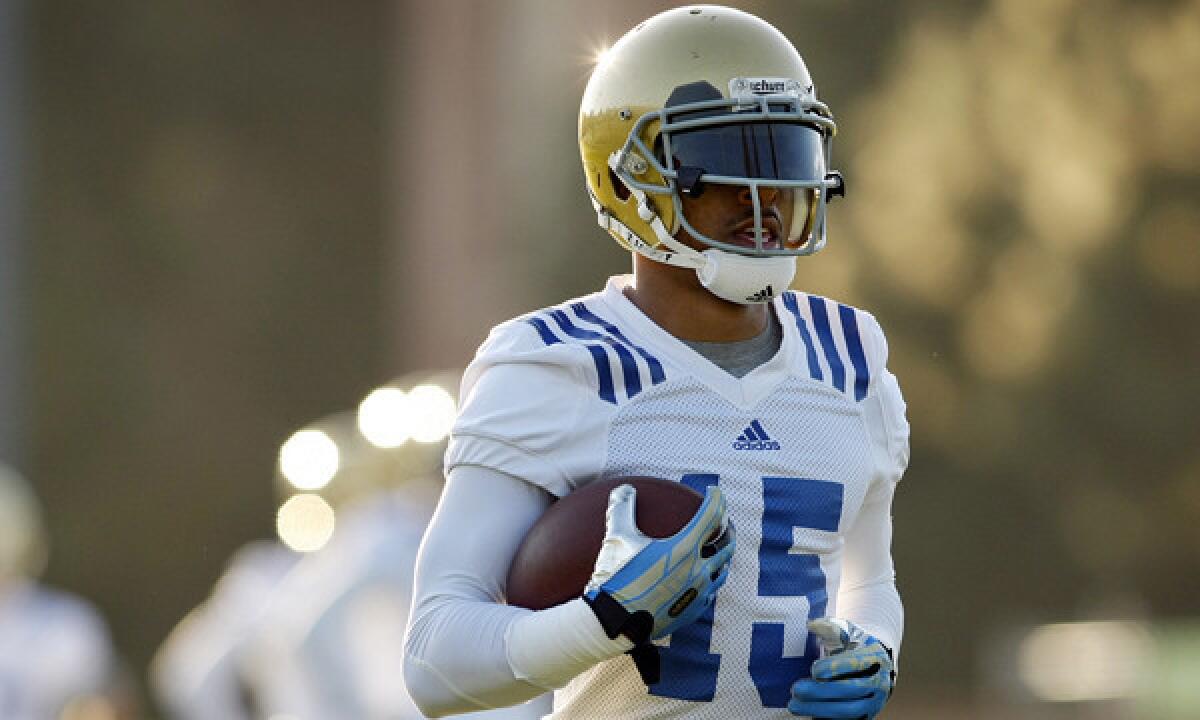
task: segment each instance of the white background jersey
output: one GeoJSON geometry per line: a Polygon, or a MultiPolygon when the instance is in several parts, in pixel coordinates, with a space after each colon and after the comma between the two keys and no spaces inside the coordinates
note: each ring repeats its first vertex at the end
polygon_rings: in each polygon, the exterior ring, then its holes
{"type": "Polygon", "coordinates": [[[0,588],[0,718],[7,720],[56,720],[69,701],[104,693],[111,678],[114,660],[107,628],[98,613],[88,604],[79,598],[30,583],[20,583],[0,588]]]}
{"type": "MultiPolygon", "coordinates": [[[[404,629],[410,607],[415,556],[438,488],[415,480],[395,491],[381,492],[342,508],[333,538],[322,550],[301,556],[276,543],[253,543],[238,552],[210,598],[173,631],[154,662],[153,678],[157,692],[173,719],[184,720],[287,717],[299,720],[405,720],[421,718],[404,685],[401,672],[404,629]],[[257,708],[246,708],[247,689],[257,708]]],[[[479,715],[482,720],[528,720],[538,714],[532,707],[479,715]]]]}
{"type": "Polygon", "coordinates": [[[191,612],[173,629],[155,657],[150,672],[152,687],[168,718],[172,720],[204,720],[215,716],[230,720],[251,720],[253,709],[247,706],[244,689],[245,656],[271,611],[280,585],[299,559],[299,555],[277,542],[261,540],[248,543],[236,552],[207,600],[191,612]]]}
{"type": "Polygon", "coordinates": [[[774,302],[774,311],[785,330],[781,349],[773,359],[740,379],[726,373],[654,324],[623,296],[624,278],[614,278],[603,292],[513,320],[495,329],[464,376],[462,410],[447,453],[447,466],[478,465],[525,479],[559,497],[601,477],[650,475],[682,481],[702,492],[705,485],[718,484],[726,494],[738,542],[728,581],[705,617],[662,642],[663,680],[648,691],[625,655],[597,665],[556,694],[555,711],[563,717],[785,717],[790,684],[807,673],[817,649],[806,637],[806,619],[838,613],[838,598],[867,588],[886,587],[881,609],[855,601],[852,618],[893,648],[898,648],[902,623],[889,554],[891,494],[908,461],[908,429],[898,385],[885,368],[887,344],[871,315],[820,297],[790,292],[774,302]]]}

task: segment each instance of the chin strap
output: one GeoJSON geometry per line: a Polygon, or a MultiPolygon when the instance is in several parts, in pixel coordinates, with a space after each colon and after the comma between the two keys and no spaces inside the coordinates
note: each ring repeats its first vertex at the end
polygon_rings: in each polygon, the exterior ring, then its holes
{"type": "MultiPolygon", "coordinates": [[[[637,253],[657,262],[673,266],[699,270],[705,267],[708,261],[702,253],[677,241],[665,227],[660,216],[651,208],[645,191],[638,188],[626,186],[637,202],[639,217],[650,225],[657,239],[670,250],[666,250],[649,244],[639,235],[611,214],[601,203],[589,188],[589,196],[596,212],[598,225],[607,231],[615,233],[631,248],[637,253]]],[[[615,171],[616,153],[609,160],[615,171]]]]}
{"type": "MultiPolygon", "coordinates": [[[[626,185],[627,189],[636,200],[639,217],[650,226],[657,240],[668,249],[651,245],[610,213],[589,189],[589,195],[597,215],[598,224],[607,231],[617,233],[633,251],[656,262],[694,270],[703,286],[716,296],[726,301],[741,304],[758,304],[770,301],[789,286],[794,275],[795,256],[748,257],[714,248],[701,252],[680,242],[666,228],[660,216],[652,207],[646,192],[640,188],[626,185]]],[[[615,175],[620,178],[619,152],[609,156],[609,165],[615,175]]]]}

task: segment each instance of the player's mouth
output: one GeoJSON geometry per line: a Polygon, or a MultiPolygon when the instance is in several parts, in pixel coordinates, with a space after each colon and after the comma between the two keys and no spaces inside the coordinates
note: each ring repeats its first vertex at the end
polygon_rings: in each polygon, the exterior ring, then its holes
{"type": "MultiPolygon", "coordinates": [[[[752,249],[758,248],[753,217],[736,226],[730,236],[731,244],[752,249]]],[[[762,219],[762,249],[778,249],[780,245],[780,224],[777,218],[767,216],[762,219]]]]}

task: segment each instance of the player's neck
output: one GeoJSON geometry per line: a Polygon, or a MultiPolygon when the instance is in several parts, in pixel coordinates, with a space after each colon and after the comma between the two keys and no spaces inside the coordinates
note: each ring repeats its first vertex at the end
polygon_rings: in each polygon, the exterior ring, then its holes
{"type": "Polygon", "coordinates": [[[733,342],[747,340],[760,334],[766,327],[769,317],[766,304],[741,305],[720,299],[701,285],[694,270],[664,265],[635,254],[634,259],[634,281],[625,291],[626,296],[648,317],[667,332],[680,339],[703,342],[733,342]]]}

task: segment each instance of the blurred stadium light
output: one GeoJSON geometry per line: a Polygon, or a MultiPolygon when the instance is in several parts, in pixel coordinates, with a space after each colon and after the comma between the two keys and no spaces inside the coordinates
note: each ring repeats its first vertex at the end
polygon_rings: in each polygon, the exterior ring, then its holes
{"type": "Polygon", "coordinates": [[[417,442],[427,444],[439,442],[447,438],[456,413],[456,403],[450,392],[436,384],[425,383],[415,386],[408,393],[393,385],[386,385],[371,392],[358,407],[357,425],[361,435],[377,448],[384,449],[397,448],[410,438],[417,442]]]}
{"type": "MultiPolygon", "coordinates": [[[[1107,619],[1010,626],[984,638],[979,677],[986,679],[986,693],[977,697],[977,708],[988,710],[988,719],[1055,720],[1101,719],[1106,720],[1195,720],[1200,700],[1200,623],[1193,621],[1166,621],[1129,613],[1129,609],[1107,619]]],[[[920,713],[899,712],[898,718],[921,717],[920,713]]]]}
{"type": "Polygon", "coordinates": [[[384,386],[372,391],[359,405],[357,417],[358,430],[375,447],[383,449],[397,448],[410,438],[409,428],[406,422],[409,404],[409,396],[402,390],[396,387],[384,386]]]}
{"type": "Polygon", "coordinates": [[[280,447],[278,464],[280,505],[276,517],[276,532],[288,547],[301,552],[312,552],[324,546],[335,531],[337,509],[351,499],[403,484],[406,480],[440,473],[442,444],[448,437],[456,412],[455,390],[460,379],[460,371],[411,373],[371,390],[353,412],[338,412],[318,419],[292,434],[280,447]]]}
{"type": "Polygon", "coordinates": [[[1074,702],[1134,698],[1145,683],[1153,643],[1150,634],[1143,625],[1129,622],[1078,622],[1045,625],[1032,629],[1021,643],[1018,659],[1018,674],[1023,684],[1038,699],[1050,702],[1074,702]]]}
{"type": "MultiPolygon", "coordinates": [[[[321,718],[421,718],[396,674],[409,607],[416,550],[441,488],[441,455],[454,409],[458,372],[404,376],[370,392],[355,412],[341,412],[317,419],[292,436],[335,446],[340,460],[331,478],[316,492],[295,492],[295,485],[280,472],[276,487],[285,498],[277,513],[276,531],[290,553],[277,543],[254,542],[236,553],[207,600],[174,629],[153,663],[152,683],[175,720],[231,719],[310,720],[321,718]]],[[[544,702],[486,716],[523,720],[542,716],[548,708],[544,702]]]]}
{"type": "Polygon", "coordinates": [[[327,501],[315,494],[303,493],[288,498],[282,505],[277,513],[276,526],[279,537],[293,551],[308,553],[321,549],[333,535],[336,520],[334,511],[327,501]]]}
{"type": "Polygon", "coordinates": [[[456,402],[447,390],[435,384],[426,383],[414,387],[409,394],[410,402],[408,421],[413,439],[418,442],[427,444],[440,442],[448,437],[456,415],[456,402]]]}
{"type": "Polygon", "coordinates": [[[279,467],[282,474],[295,488],[303,490],[317,490],[327,485],[337,472],[339,465],[339,451],[336,443],[322,430],[302,430],[293,434],[282,446],[279,453],[279,467]]]}

